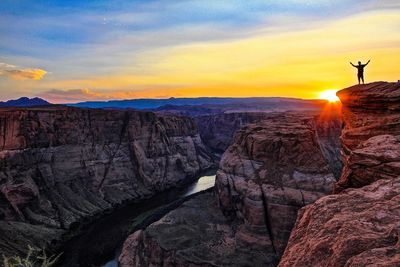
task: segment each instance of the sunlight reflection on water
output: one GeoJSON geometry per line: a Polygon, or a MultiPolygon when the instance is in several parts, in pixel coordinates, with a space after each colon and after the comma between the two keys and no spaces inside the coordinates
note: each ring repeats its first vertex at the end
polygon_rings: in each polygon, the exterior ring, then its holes
{"type": "MultiPolygon", "coordinates": [[[[214,186],[215,182],[215,179],[216,175],[211,175],[209,176],[203,176],[200,178],[195,182],[186,188],[185,189],[181,197],[185,197],[210,188],[214,186]]],[[[118,267],[118,258],[121,251],[120,247],[116,252],[114,259],[113,259],[109,261],[100,267],[118,267]]]]}

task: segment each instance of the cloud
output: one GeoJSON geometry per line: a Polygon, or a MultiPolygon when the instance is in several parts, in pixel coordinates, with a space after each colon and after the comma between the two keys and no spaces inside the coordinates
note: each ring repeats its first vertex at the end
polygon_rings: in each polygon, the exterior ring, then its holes
{"type": "Polygon", "coordinates": [[[14,80],[41,80],[47,72],[47,71],[40,69],[22,69],[20,70],[3,70],[0,74],[8,77],[14,80]]]}
{"type": "Polygon", "coordinates": [[[14,80],[40,80],[46,75],[47,71],[37,68],[33,68],[21,69],[17,68],[17,66],[10,64],[2,62],[0,62],[0,76],[4,76],[14,80]]]}
{"type": "Polygon", "coordinates": [[[53,89],[39,94],[39,96],[45,99],[50,100],[55,103],[71,103],[85,101],[103,100],[116,99],[131,99],[137,97],[137,93],[130,91],[114,91],[98,92],[85,88],[83,89],[73,89],[67,90],[53,89]]]}
{"type": "Polygon", "coordinates": [[[87,101],[93,101],[116,100],[126,99],[149,98],[168,98],[172,96],[178,97],[182,95],[180,95],[179,91],[182,87],[178,85],[166,86],[161,86],[156,84],[149,87],[146,86],[142,87],[138,86],[134,89],[119,90],[105,89],[95,89],[95,90],[86,88],[80,89],[69,89],[65,90],[59,89],[52,89],[38,94],[38,96],[47,100],[53,103],[73,103],[87,101]]]}
{"type": "Polygon", "coordinates": [[[0,71],[2,69],[11,68],[15,68],[16,66],[11,64],[3,63],[5,62],[0,62],[0,71]]]}
{"type": "Polygon", "coordinates": [[[349,60],[372,59],[373,65],[368,66],[368,80],[379,79],[398,80],[397,63],[400,56],[398,25],[400,21],[399,0],[365,0],[361,8],[359,2],[354,0],[289,0],[219,1],[205,0],[167,1],[156,0],[152,1],[122,1],[117,5],[107,1],[97,6],[102,1],[78,1],[59,8],[54,0],[44,11],[40,2],[21,2],[21,12],[15,12],[16,6],[12,4],[0,18],[0,47],[4,47],[3,60],[20,63],[27,67],[37,66],[54,71],[50,79],[45,79],[39,83],[32,80],[24,82],[14,82],[12,77],[21,79],[23,68],[0,64],[0,75],[7,76],[10,80],[0,82],[0,97],[16,94],[35,95],[41,91],[52,97],[51,102],[70,102],[137,97],[221,95],[227,96],[262,95],[279,95],[315,98],[318,90],[340,88],[354,82],[352,69],[345,68],[349,60]],[[91,89],[50,90],[54,89],[87,88],[91,89]]]}

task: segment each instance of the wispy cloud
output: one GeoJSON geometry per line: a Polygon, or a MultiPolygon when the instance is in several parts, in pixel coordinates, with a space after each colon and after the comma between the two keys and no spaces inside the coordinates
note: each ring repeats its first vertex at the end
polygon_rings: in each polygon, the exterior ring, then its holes
{"type": "Polygon", "coordinates": [[[0,62],[0,71],[3,69],[15,68],[16,66],[11,64],[3,63],[5,62],[0,62]]]}
{"type": "Polygon", "coordinates": [[[14,65],[2,62],[0,62],[0,76],[4,76],[14,80],[40,80],[46,75],[47,71],[37,68],[27,68],[21,69],[14,65]]]}
{"type": "Polygon", "coordinates": [[[54,103],[73,103],[83,101],[103,100],[116,99],[130,99],[135,98],[139,95],[135,92],[129,91],[120,91],[102,92],[98,92],[86,88],[82,89],[77,89],[63,90],[55,89],[49,90],[39,94],[39,96],[45,99],[50,100],[54,103]]]}
{"type": "Polygon", "coordinates": [[[304,97],[315,97],[315,91],[324,87],[343,86],[353,81],[352,70],[345,67],[348,61],[373,57],[373,63],[367,71],[368,78],[393,79],[398,61],[400,36],[398,30],[400,5],[398,0],[366,0],[361,4],[355,0],[262,0],[246,1],[185,0],[167,1],[159,0],[115,1],[46,1],[46,9],[43,1],[3,0],[0,4],[0,49],[3,61],[10,62],[22,67],[0,64],[0,75],[10,78],[0,80],[0,98],[18,93],[36,95],[40,93],[59,102],[124,98],[168,96],[230,95],[234,96],[253,95],[282,95],[304,97]],[[47,69],[53,73],[37,83],[46,74],[47,69]],[[91,88],[68,90],[72,88],[91,88]]]}
{"type": "MultiPolygon", "coordinates": [[[[64,90],[58,89],[53,89],[38,93],[38,96],[47,100],[53,103],[74,103],[84,101],[113,100],[122,99],[127,99],[144,98],[149,97],[156,98],[167,98],[171,96],[168,92],[168,90],[173,90],[173,88],[169,88],[153,86],[153,88],[144,88],[133,90],[94,90],[86,88],[80,89],[68,89],[64,90]]],[[[175,96],[179,96],[179,92],[178,94],[174,94],[175,96]]]]}
{"type": "Polygon", "coordinates": [[[12,79],[17,80],[41,80],[47,72],[47,71],[40,69],[22,69],[20,70],[6,70],[0,71],[0,75],[6,76],[12,79]]]}

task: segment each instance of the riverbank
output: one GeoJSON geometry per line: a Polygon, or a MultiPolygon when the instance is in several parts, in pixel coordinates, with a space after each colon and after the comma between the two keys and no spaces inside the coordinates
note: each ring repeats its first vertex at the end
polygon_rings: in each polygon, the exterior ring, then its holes
{"type": "MultiPolygon", "coordinates": [[[[117,209],[80,229],[80,233],[63,244],[63,245],[58,251],[63,253],[60,262],[60,266],[102,266],[106,263],[114,260],[116,264],[116,250],[118,250],[128,235],[137,229],[140,229],[157,220],[173,209],[199,192],[213,187],[215,176],[215,168],[202,173],[202,176],[190,180],[191,182],[184,183],[165,192],[160,193],[153,197],[138,203],[131,203],[117,209]],[[209,179],[209,183],[201,184],[205,177],[209,179]]],[[[108,266],[117,266],[117,265],[105,265],[108,266]]]]}

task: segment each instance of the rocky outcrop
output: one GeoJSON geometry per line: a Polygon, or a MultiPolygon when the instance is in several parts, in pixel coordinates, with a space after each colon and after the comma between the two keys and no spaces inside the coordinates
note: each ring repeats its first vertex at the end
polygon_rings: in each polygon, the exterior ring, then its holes
{"type": "Polygon", "coordinates": [[[201,140],[194,122],[189,118],[169,116],[165,117],[148,112],[84,109],[61,107],[49,107],[45,108],[13,109],[0,109],[0,251],[7,254],[16,253],[25,249],[28,243],[42,247],[57,240],[68,232],[125,202],[139,201],[169,188],[188,181],[213,164],[211,156],[201,140]]]}
{"type": "Polygon", "coordinates": [[[345,125],[342,135],[342,140],[344,161],[345,165],[342,176],[335,189],[335,192],[339,192],[346,188],[361,187],[383,178],[393,178],[400,175],[400,83],[377,82],[365,85],[357,85],[343,90],[337,93],[343,104],[343,118],[345,125]]]}
{"type": "MultiPolygon", "coordinates": [[[[195,117],[194,120],[198,126],[201,137],[203,141],[210,149],[218,154],[222,154],[232,143],[235,132],[247,125],[259,123],[263,121],[273,120],[285,116],[284,114],[290,114],[295,117],[300,112],[291,112],[279,113],[243,112],[241,113],[229,113],[195,117]]],[[[341,117],[340,106],[327,104],[321,111],[307,112],[308,116],[315,116],[315,127],[322,152],[336,178],[339,179],[342,169],[342,160],[340,155],[341,147],[340,139],[342,122],[341,117]]]]}
{"type": "Polygon", "coordinates": [[[141,266],[175,266],[179,267],[196,266],[264,266],[271,263],[271,259],[267,257],[262,250],[262,246],[257,246],[255,243],[250,246],[246,243],[236,239],[236,235],[235,228],[229,220],[220,211],[212,193],[203,193],[184,203],[178,208],[168,214],[158,221],[152,224],[144,230],[137,231],[126,240],[120,258],[120,267],[141,266]]]}
{"type": "Polygon", "coordinates": [[[395,267],[400,266],[400,243],[399,239],[400,227],[400,177],[390,180],[380,180],[370,185],[357,189],[349,189],[340,194],[323,197],[313,204],[302,209],[291,236],[288,247],[279,265],[280,267],[337,266],[378,266],[395,267]]]}
{"type": "Polygon", "coordinates": [[[265,244],[266,250],[274,254],[279,258],[282,254],[297,216],[297,210],[301,207],[313,202],[320,197],[331,192],[335,179],[323,154],[317,138],[317,132],[313,118],[296,116],[275,117],[267,123],[248,126],[238,132],[234,143],[225,153],[221,161],[216,181],[219,203],[223,213],[229,217],[243,221],[241,238],[265,244]]]}
{"type": "Polygon", "coordinates": [[[233,143],[223,155],[216,180],[215,196],[205,195],[194,198],[149,227],[133,234],[125,243],[120,261],[123,266],[275,266],[282,254],[297,216],[298,209],[331,192],[333,185],[336,181],[321,147],[321,141],[317,132],[317,124],[314,115],[294,115],[289,113],[276,115],[262,122],[249,125],[237,132],[233,143]]]}
{"type": "Polygon", "coordinates": [[[345,126],[342,136],[343,152],[345,166],[340,180],[334,189],[338,194],[324,197],[301,210],[287,247],[279,266],[283,267],[290,266],[400,266],[400,243],[399,239],[400,227],[400,153],[400,83],[392,83],[379,82],[370,84],[353,86],[337,93],[343,104],[343,118],[345,126]]]}

